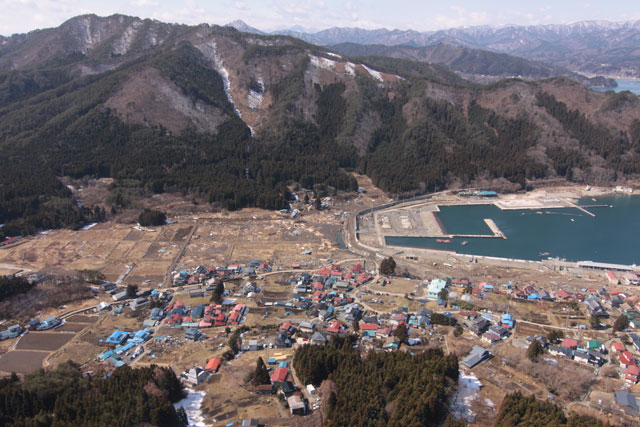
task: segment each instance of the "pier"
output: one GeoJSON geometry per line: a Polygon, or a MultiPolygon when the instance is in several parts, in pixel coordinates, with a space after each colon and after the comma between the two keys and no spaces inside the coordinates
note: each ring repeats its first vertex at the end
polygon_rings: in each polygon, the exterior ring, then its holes
{"type": "Polygon", "coordinates": [[[495,223],[492,219],[486,219],[485,217],[484,221],[494,234],[495,237],[499,237],[505,239],[507,238],[504,234],[495,223]]]}
{"type": "MultiPolygon", "coordinates": [[[[581,211],[593,217],[597,216],[596,215],[586,209],[585,208],[578,205],[572,202],[569,202],[573,205],[572,206],[581,211]]],[[[595,204],[594,206],[596,206],[595,204]]]]}

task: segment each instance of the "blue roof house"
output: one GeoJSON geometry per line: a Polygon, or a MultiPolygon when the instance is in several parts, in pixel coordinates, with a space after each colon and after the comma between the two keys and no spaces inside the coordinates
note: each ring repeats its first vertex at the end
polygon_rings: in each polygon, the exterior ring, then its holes
{"type": "Polygon", "coordinates": [[[129,333],[124,331],[116,330],[106,339],[106,343],[111,344],[121,344],[125,342],[129,336],[129,333]]]}

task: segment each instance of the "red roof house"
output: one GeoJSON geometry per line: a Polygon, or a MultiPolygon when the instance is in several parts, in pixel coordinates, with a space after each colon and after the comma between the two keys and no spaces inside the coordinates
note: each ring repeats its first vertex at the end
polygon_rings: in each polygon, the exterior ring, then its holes
{"type": "Polygon", "coordinates": [[[578,345],[578,341],[574,339],[566,338],[564,339],[563,340],[561,346],[564,347],[574,349],[576,349],[578,345]]]}
{"type": "Polygon", "coordinates": [[[360,325],[360,330],[364,330],[362,331],[369,330],[377,330],[379,327],[379,325],[374,323],[364,323],[360,325]]]}
{"type": "Polygon", "coordinates": [[[625,351],[625,348],[623,344],[619,342],[613,342],[612,345],[613,350],[618,353],[621,352],[625,351]]]}
{"type": "Polygon", "coordinates": [[[288,368],[284,367],[280,367],[276,368],[271,376],[271,381],[272,383],[279,382],[285,382],[288,376],[288,368]]]}
{"type": "Polygon", "coordinates": [[[217,358],[211,358],[208,362],[205,368],[205,370],[209,371],[214,373],[217,372],[221,364],[221,359],[217,358]]]}
{"type": "Polygon", "coordinates": [[[634,365],[632,365],[627,368],[624,372],[625,377],[625,381],[635,384],[640,380],[640,368],[634,365]]]}

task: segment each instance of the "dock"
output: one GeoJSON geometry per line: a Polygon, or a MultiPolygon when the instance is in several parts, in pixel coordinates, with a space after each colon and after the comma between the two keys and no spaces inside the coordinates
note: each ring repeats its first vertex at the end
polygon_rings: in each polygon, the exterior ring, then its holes
{"type": "Polygon", "coordinates": [[[495,223],[492,219],[489,219],[485,218],[484,220],[487,225],[494,234],[495,237],[499,237],[505,239],[507,238],[504,234],[495,223]]]}
{"type": "MultiPolygon", "coordinates": [[[[586,209],[585,208],[578,205],[572,202],[569,202],[573,205],[572,206],[581,211],[593,217],[597,216],[596,215],[586,209]]],[[[594,206],[596,206],[595,204],[594,206]]]]}

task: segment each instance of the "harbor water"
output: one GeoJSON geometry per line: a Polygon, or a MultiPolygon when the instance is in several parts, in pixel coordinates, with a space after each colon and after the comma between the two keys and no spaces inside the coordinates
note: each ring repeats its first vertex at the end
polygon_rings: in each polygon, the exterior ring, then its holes
{"type": "Polygon", "coordinates": [[[578,204],[596,216],[590,215],[576,208],[525,210],[502,210],[494,205],[469,205],[441,206],[437,215],[447,235],[494,235],[483,219],[492,219],[507,238],[453,238],[447,243],[441,239],[431,238],[386,236],[386,243],[390,246],[436,249],[452,251],[463,254],[532,260],[546,259],[550,257],[574,261],[591,261],[632,265],[640,263],[640,196],[623,195],[581,199],[578,204]]]}

